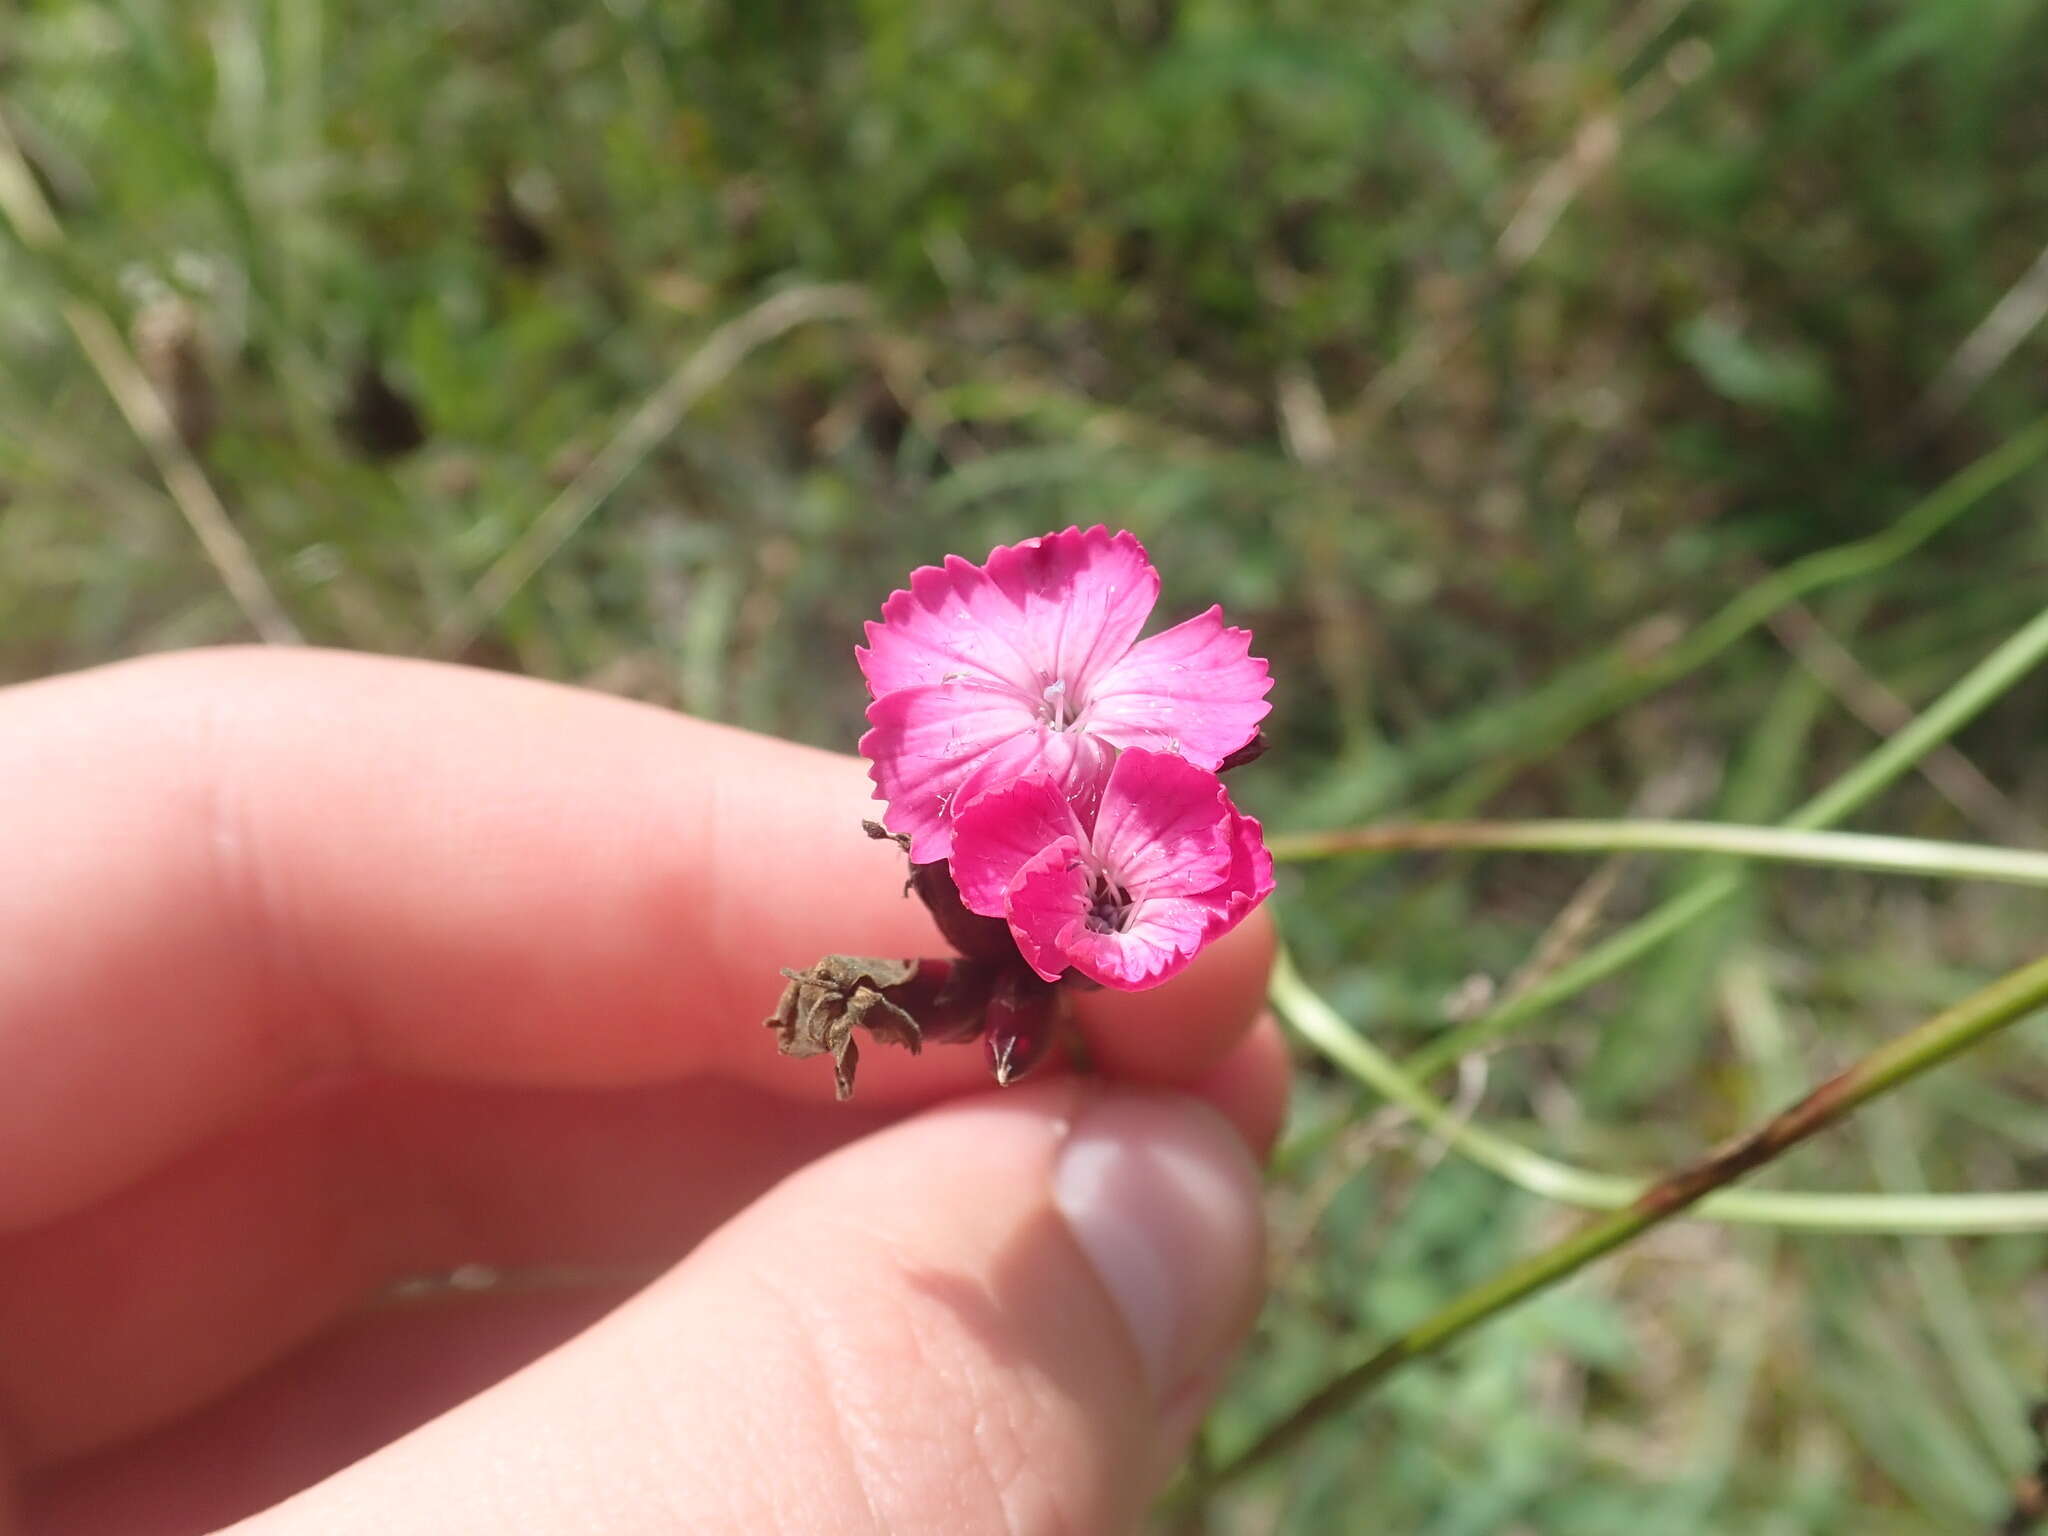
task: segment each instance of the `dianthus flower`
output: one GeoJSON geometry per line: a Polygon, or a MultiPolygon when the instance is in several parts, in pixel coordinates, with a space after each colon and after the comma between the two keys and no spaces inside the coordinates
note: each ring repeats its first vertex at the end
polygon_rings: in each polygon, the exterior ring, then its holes
{"type": "Polygon", "coordinates": [[[1273,889],[1272,864],[1256,820],[1237,811],[1217,776],[1176,755],[1133,748],[1118,755],[1095,806],[1075,803],[1049,775],[1035,775],[980,795],[955,817],[951,873],[969,910],[1006,920],[1023,959],[1045,980],[1056,980],[1070,967],[1102,985],[1123,990],[1149,989],[1181,971],[1204,945],[1231,929],[1273,889]]]}
{"type": "Polygon", "coordinates": [[[913,572],[908,589],[893,593],[855,651],[873,697],[860,746],[886,813],[865,832],[900,845],[911,858],[910,883],[955,957],[902,959],[836,954],[794,970],[768,1023],[786,1056],[831,1056],[840,1098],[852,1095],[862,1035],[904,1049],[979,1039],[992,1075],[1005,1086],[1036,1068],[1071,1030],[1071,999],[1078,984],[1141,991],[1179,974],[1205,945],[1235,927],[1274,887],[1259,823],[1236,809],[1217,774],[1259,755],[1270,680],[1245,631],[1224,625],[1217,607],[1141,641],[1161,582],[1135,536],[1098,527],[1055,533],[994,550],[982,566],[958,557],[913,572]]]}
{"type": "Polygon", "coordinates": [[[1251,742],[1269,709],[1267,663],[1249,655],[1250,632],[1226,626],[1218,606],[1144,640],[1137,638],[1159,598],[1160,578],[1135,535],[1096,527],[1045,535],[993,550],[983,566],[957,556],[913,572],[908,589],[893,592],[856,654],[874,699],[866,714],[872,727],[860,741],[890,830],[910,837],[910,856],[918,864],[947,859],[953,848],[955,816],[984,793],[1036,775],[1048,778],[1084,815],[1092,813],[1120,750],[1134,748],[1175,755],[1210,771],[1251,742]]]}

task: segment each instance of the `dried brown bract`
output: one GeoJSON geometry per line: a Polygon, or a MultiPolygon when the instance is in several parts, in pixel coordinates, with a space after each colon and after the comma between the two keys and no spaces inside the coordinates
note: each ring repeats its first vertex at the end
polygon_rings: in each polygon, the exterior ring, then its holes
{"type": "Polygon", "coordinates": [[[846,956],[827,956],[806,970],[783,969],[788,980],[774,1015],[764,1023],[777,1032],[780,1052],[796,1059],[830,1053],[834,1062],[837,1096],[842,1101],[852,1096],[859,1055],[854,1029],[865,1029],[877,1041],[904,1046],[916,1054],[922,1047],[922,1032],[915,1018],[887,996],[888,990],[908,984],[918,975],[919,962],[846,956]]]}

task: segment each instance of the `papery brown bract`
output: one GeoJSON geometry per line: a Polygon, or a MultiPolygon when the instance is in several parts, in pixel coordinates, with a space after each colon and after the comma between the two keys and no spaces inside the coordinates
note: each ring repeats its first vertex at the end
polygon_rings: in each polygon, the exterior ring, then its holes
{"type": "Polygon", "coordinates": [[[888,995],[918,978],[921,961],[828,955],[807,970],[782,970],[788,981],[773,1015],[763,1023],[777,1032],[780,1052],[799,1059],[826,1053],[833,1058],[838,1099],[852,1097],[859,1056],[854,1029],[864,1029],[879,1042],[902,1045],[914,1053],[921,1049],[922,1033],[917,1019],[888,995]]]}

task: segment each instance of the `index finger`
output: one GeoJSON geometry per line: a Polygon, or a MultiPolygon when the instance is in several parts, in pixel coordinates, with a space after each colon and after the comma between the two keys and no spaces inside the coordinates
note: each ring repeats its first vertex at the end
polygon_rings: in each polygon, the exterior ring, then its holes
{"type": "MultiPolygon", "coordinates": [[[[828,953],[944,953],[924,911],[904,897],[901,855],[859,834],[873,804],[859,762],[601,696],[496,674],[343,654],[216,651],[153,659],[0,692],[0,836],[17,878],[0,890],[0,1226],[26,1225],[96,1197],[295,1083],[324,1072],[363,1070],[506,1082],[620,1086],[712,1072],[824,1099],[830,1072],[779,1060],[761,1021],[782,985],[778,970],[828,953]]],[[[1118,1074],[1181,1083],[1200,1077],[1252,1024],[1270,940],[1249,923],[1179,983],[1153,994],[1091,996],[1084,1011],[1097,1059],[1118,1074]]],[[[860,1089],[873,1103],[911,1105],[981,1085],[979,1052],[936,1050],[917,1060],[871,1051],[860,1089]]]]}

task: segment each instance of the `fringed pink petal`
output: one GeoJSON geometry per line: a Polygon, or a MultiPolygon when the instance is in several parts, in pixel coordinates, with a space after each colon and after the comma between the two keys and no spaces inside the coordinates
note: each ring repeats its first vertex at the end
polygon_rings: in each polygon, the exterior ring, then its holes
{"type": "Polygon", "coordinates": [[[1048,981],[1057,980],[1069,964],[1065,938],[1085,924],[1091,881],[1077,841],[1062,837],[1025,863],[1017,872],[1007,898],[1007,918],[1021,955],[1037,974],[1048,981]]]}
{"type": "Polygon", "coordinates": [[[952,843],[950,817],[969,778],[1001,783],[1031,773],[1040,764],[1043,727],[1013,693],[1004,689],[953,684],[900,689],[875,700],[866,713],[872,727],[860,740],[859,750],[869,761],[877,799],[888,802],[884,820],[890,830],[911,837],[910,857],[920,864],[948,857],[952,843]]]}
{"type": "Polygon", "coordinates": [[[956,812],[984,794],[1007,785],[1023,775],[1051,778],[1083,826],[1091,825],[1117,754],[1106,743],[1077,732],[1056,732],[1040,724],[1032,738],[1034,756],[1028,765],[1020,767],[1014,758],[993,754],[979,762],[961,783],[953,803],[956,812]]]}
{"type": "Polygon", "coordinates": [[[1159,579],[1136,536],[1099,527],[1074,528],[994,549],[983,567],[953,555],[938,567],[922,567],[883,605],[883,621],[866,625],[867,646],[855,652],[872,693],[878,697],[899,689],[959,680],[1011,688],[1036,702],[1052,684],[1077,701],[1132,646],[1157,600],[1159,579]]]}
{"type": "Polygon", "coordinates": [[[1212,940],[1230,931],[1272,892],[1274,885],[1272,858],[1263,841],[1261,824],[1255,819],[1235,810],[1233,805],[1229,810],[1230,867],[1222,882],[1198,898],[1211,912],[1207,939],[1212,940]]]}
{"type": "Polygon", "coordinates": [[[872,694],[878,697],[900,689],[957,681],[1011,689],[1027,696],[1042,687],[1023,647],[1024,637],[1015,612],[995,594],[982,569],[962,557],[948,555],[941,566],[920,567],[911,574],[909,588],[896,590],[883,604],[881,621],[864,625],[867,645],[854,651],[872,694]]]}
{"type": "Polygon", "coordinates": [[[1214,774],[1171,754],[1131,748],[1120,755],[1109,774],[1090,844],[1099,863],[1134,901],[1153,896],[1184,896],[1207,890],[1224,880],[1231,867],[1230,810],[1223,786],[1214,774]]]}
{"type": "Polygon", "coordinates": [[[1212,915],[1203,903],[1175,898],[1157,898],[1136,904],[1123,931],[1100,932],[1090,928],[1083,914],[1069,923],[1059,937],[1066,956],[1076,969],[1104,986],[1123,991],[1145,990],[1158,985],[1184,970],[1205,942],[1212,915]]]}
{"type": "Polygon", "coordinates": [[[995,917],[1005,916],[1010,890],[1021,869],[1055,843],[1065,841],[1076,846],[1084,834],[1060,787],[1048,777],[1035,776],[994,789],[974,799],[954,815],[950,871],[963,901],[972,912],[995,917]]]}
{"type": "Polygon", "coordinates": [[[1223,624],[1220,607],[1212,609],[1136,644],[1091,685],[1085,728],[1118,746],[1176,753],[1210,770],[1249,741],[1271,708],[1265,697],[1272,685],[1265,660],[1249,656],[1250,632],[1223,624]]]}
{"type": "Polygon", "coordinates": [[[1138,538],[1125,530],[1113,534],[1100,525],[1085,530],[1074,528],[993,550],[986,565],[987,578],[1021,617],[1029,651],[1048,683],[1060,683],[1075,701],[1090,694],[1096,681],[1131,649],[1157,601],[1161,581],[1138,538]]]}

